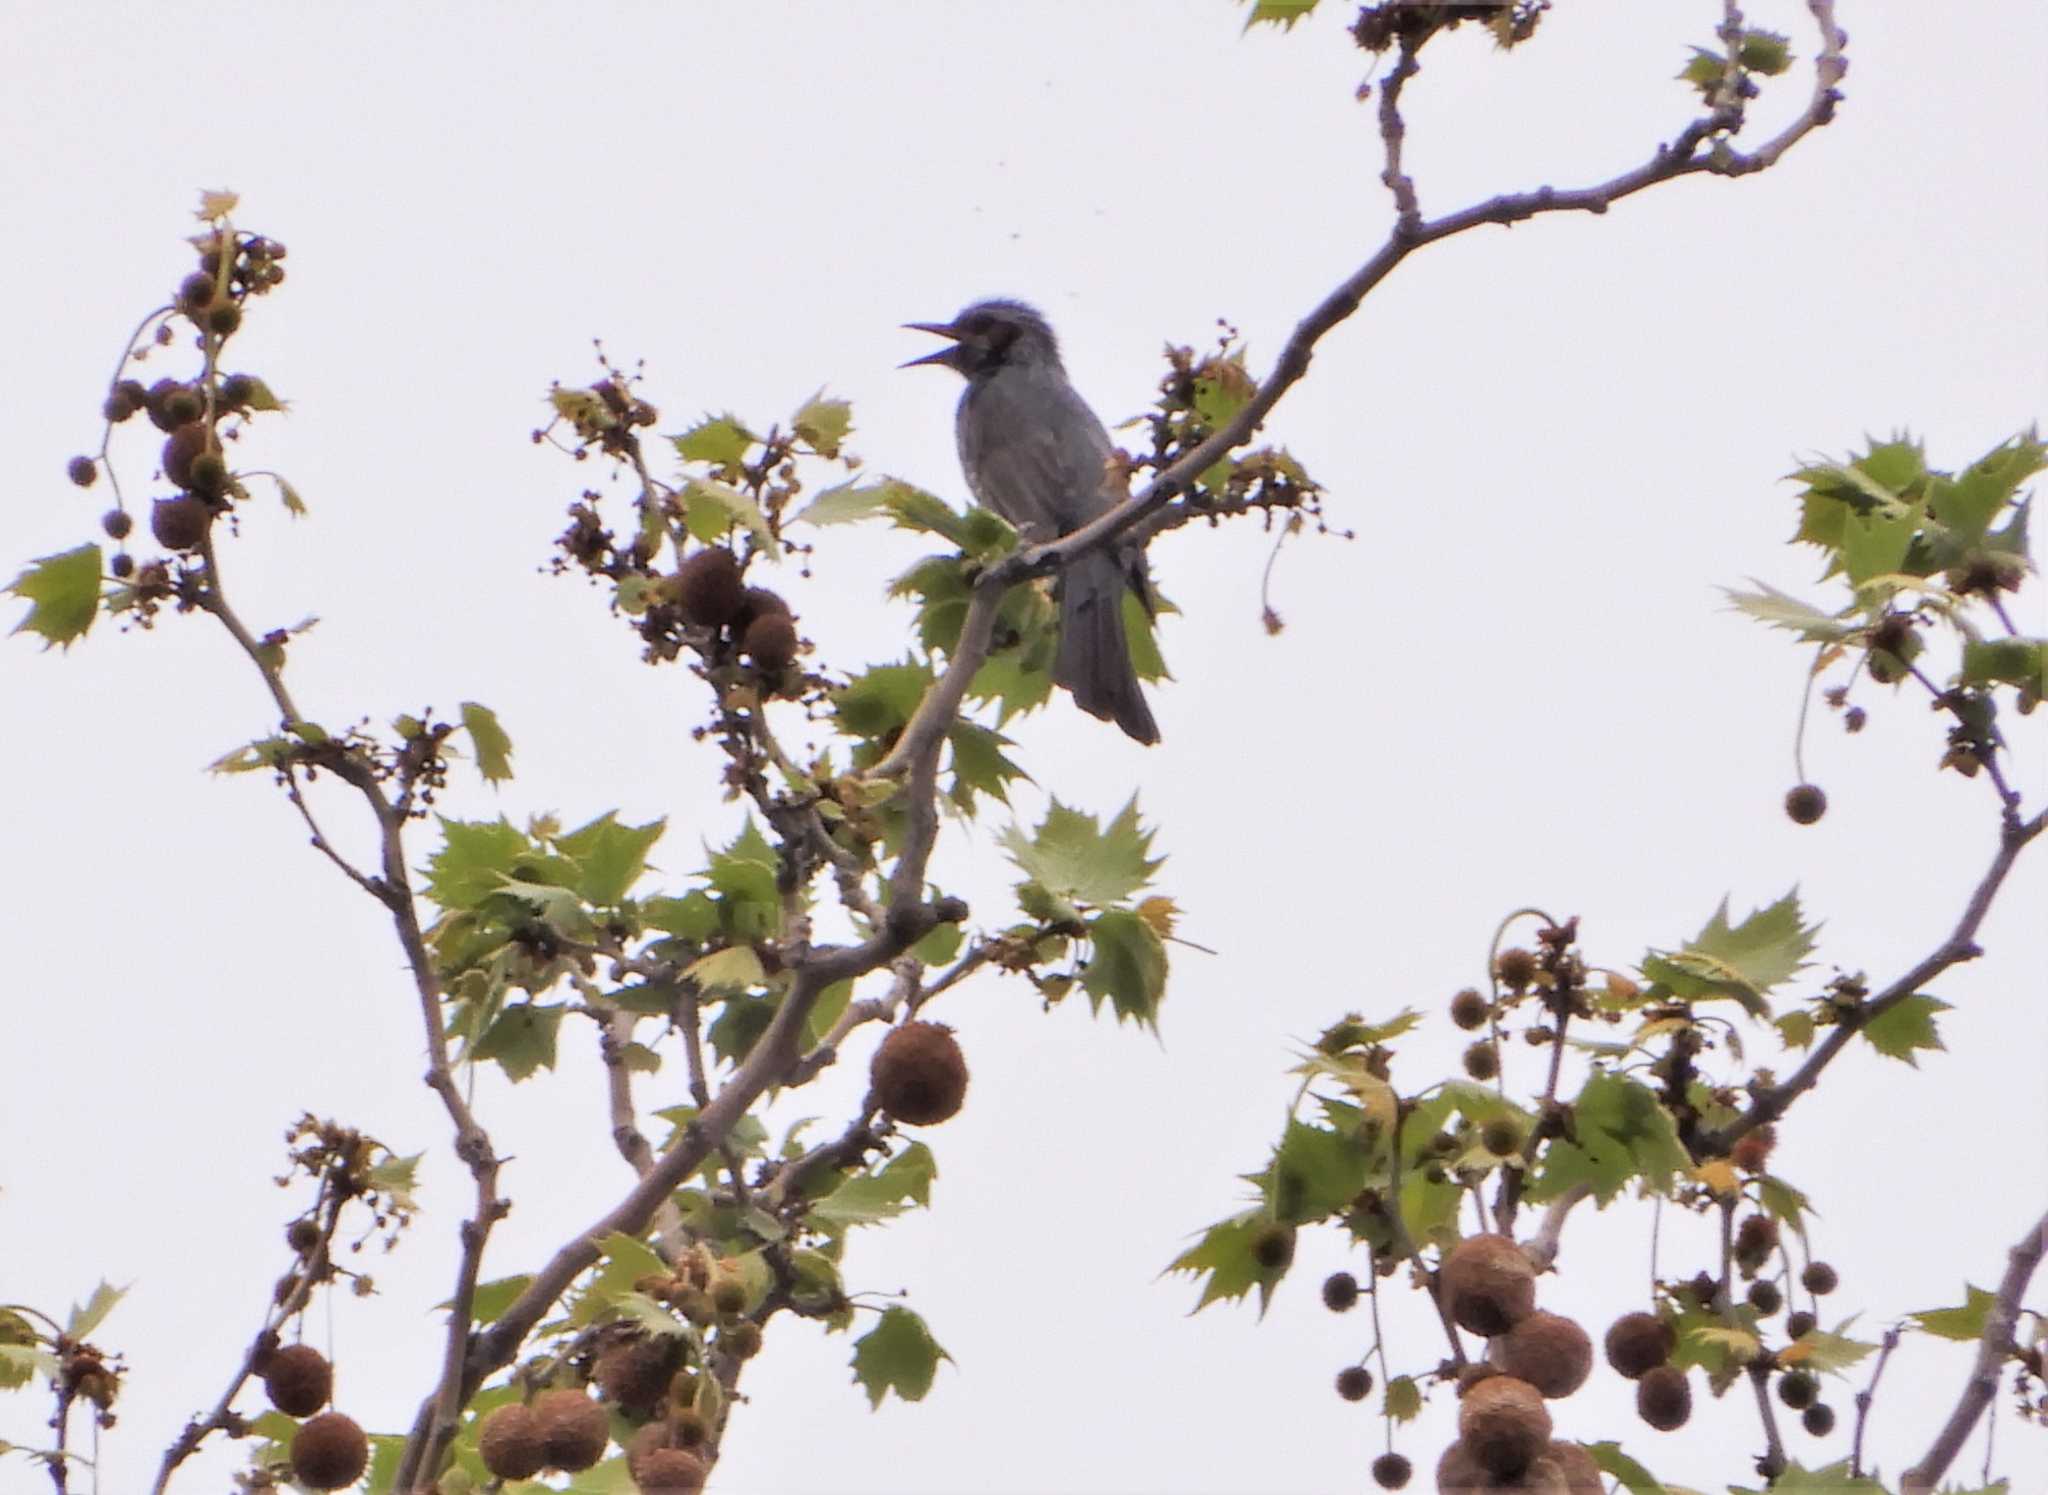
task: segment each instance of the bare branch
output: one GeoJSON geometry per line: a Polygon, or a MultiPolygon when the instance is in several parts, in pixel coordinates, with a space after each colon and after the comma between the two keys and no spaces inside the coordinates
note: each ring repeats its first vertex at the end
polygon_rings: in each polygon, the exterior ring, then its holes
{"type": "Polygon", "coordinates": [[[1956,1406],[1926,1455],[1902,1476],[1902,1488],[1906,1495],[1926,1495],[1941,1479],[1996,1393],[2001,1365],[2015,1347],[2013,1332],[2022,1296],[2048,1248],[2048,1214],[2044,1214],[2009,1252],[2007,1268],[1987,1317],[1974,1363],[1956,1406]]]}

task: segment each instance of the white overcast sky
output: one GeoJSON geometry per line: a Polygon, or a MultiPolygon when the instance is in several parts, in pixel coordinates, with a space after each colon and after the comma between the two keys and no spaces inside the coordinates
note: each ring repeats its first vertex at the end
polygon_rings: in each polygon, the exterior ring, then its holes
{"type": "MultiPolygon", "coordinates": [[[[1781,816],[1803,656],[1725,610],[1715,586],[1753,576],[1812,591],[1813,558],[1786,549],[1793,461],[1909,426],[1953,467],[2038,417],[2044,397],[2043,10],[2026,0],[1947,7],[1841,0],[1853,61],[1841,118],[1760,179],[1682,181],[1592,216],[1484,230],[1415,256],[1331,337],[1269,428],[1319,475],[1351,540],[1292,544],[1274,571],[1281,636],[1258,626],[1267,539],[1252,525],[1179,531],[1156,547],[1175,682],[1155,694],[1165,745],[1146,752],[1061,702],[1014,731],[1041,788],[1102,814],[1140,790],[1185,932],[1158,1043],[987,978],[946,999],[975,1074],[966,1112],[938,1131],[935,1209],[855,1245],[852,1284],[908,1292],[954,1358],[923,1405],[866,1410],[840,1340],[781,1323],[748,1381],[713,1488],[731,1494],[1344,1491],[1365,1488],[1379,1423],[1328,1389],[1370,1331],[1315,1302],[1337,1240],[1311,1236],[1264,1325],[1157,1274],[1195,1231],[1232,1210],[1281,1125],[1295,1046],[1345,1010],[1429,1009],[1477,976],[1496,920],[1524,903],[1583,917],[1589,958],[1621,965],[1694,932],[1725,892],[1739,913],[1796,885],[1826,925],[1819,959],[1886,979],[1939,940],[1986,861],[1995,831],[1986,785],[1933,773],[1942,729],[1916,699],[1875,699],[1861,738],[1821,721],[1807,755],[1834,808],[1805,832],[1781,816]]],[[[898,328],[995,292],[1034,299],[1061,330],[1075,383],[1111,422],[1148,403],[1165,340],[1203,341],[1227,315],[1263,366],[1294,321],[1381,240],[1391,216],[1338,0],[1297,33],[1243,36],[1227,3],[277,6],[12,4],[0,74],[0,273],[11,311],[0,425],[10,471],[0,570],[90,538],[102,498],[65,485],[126,332],[182,275],[197,190],[239,190],[242,224],[288,243],[290,279],[234,347],[295,409],[253,432],[242,460],[289,473],[313,509],[300,523],[258,500],[230,550],[231,586],[258,627],[321,617],[291,659],[300,702],[330,723],[487,701],[515,737],[519,777],[498,795],[458,784],[451,814],[671,817],[656,863],[680,877],[737,824],[689,732],[702,688],[681,670],[647,671],[596,593],[537,572],[587,470],[528,443],[549,380],[591,377],[590,338],[647,367],[666,431],[723,408],[765,425],[823,386],[852,400],[866,460],[958,498],[949,374],[894,369],[928,344],[898,328]]],[[[422,1220],[369,1301],[341,1299],[310,1326],[339,1361],[339,1404],[374,1429],[402,1428],[433,1372],[454,1227],[469,1199],[422,1072],[409,986],[380,915],[315,856],[273,790],[202,766],[273,724],[256,680],[213,627],[168,617],[151,637],[101,629],[67,656],[0,648],[9,976],[0,1129],[0,1298],[62,1307],[105,1277],[135,1287],[102,1333],[135,1372],[103,1450],[103,1495],[142,1491],[166,1440],[220,1390],[282,1265],[281,1134],[305,1108],[432,1154],[422,1220]]],[[[1859,1333],[1990,1283],[2044,1200],[2043,848],[2035,848],[1982,934],[1988,956],[1940,981],[1947,1049],[1912,1069],[1854,1052],[1785,1127],[1781,1171],[1812,1194],[1859,1333]]],[[[1504,58],[1473,29],[1435,43],[1411,92],[1410,164],[1431,214],[1507,189],[1594,182],[1638,162],[1690,114],[1675,72],[1718,15],[1711,0],[1562,0],[1532,47],[1504,58]]],[[[478,1090],[519,1207],[496,1235],[487,1275],[522,1271],[623,1188],[588,1034],[567,1029],[558,1073],[478,1090]]],[[[914,540],[834,530],[792,596],[824,662],[845,670],[900,653],[909,614],[881,599],[914,540]]],[[[1618,1438],[1657,1472],[1706,1489],[1748,1474],[1756,1410],[1738,1395],[1660,1438],[1606,1370],[1556,1411],[1561,1433],[1618,1438]]],[[[1645,1298],[1647,1215],[1621,1207],[1577,1218],[1541,1300],[1599,1327],[1645,1298]]],[[[1887,1370],[1869,1443],[1896,1474],[1954,1398],[1966,1356],[1913,1340],[1887,1370]]],[[[942,853],[939,875],[999,920],[1010,874],[987,846],[1001,811],[942,853]]],[[[2048,1490],[2048,1444],[2000,1404],[1999,1452],[2016,1490],[2048,1490]]],[[[1435,1020],[1394,1072],[1412,1089],[1455,1064],[1456,1036],[1435,1020]]],[[[1390,1326],[1399,1363],[1426,1370],[1441,1350],[1411,1300],[1390,1326]]],[[[837,1115],[858,1096],[864,1051],[797,1108],[837,1115]]],[[[39,1399],[0,1398],[0,1438],[37,1442],[39,1399]]],[[[2015,732],[2026,789],[2048,794],[2039,718],[2015,732]]],[[[1440,1404],[1400,1442],[1425,1471],[1447,1436],[1440,1404]]],[[[1803,5],[1758,0],[1750,14],[1812,48],[1803,5]]],[[[176,1489],[221,1490],[233,1450],[211,1449],[176,1489]]],[[[1703,1242],[1666,1229],[1667,1271],[1703,1264],[1703,1242]]],[[[1806,84],[1771,84],[1755,113],[1769,127],[1806,84]]],[[[1801,1458],[1845,1455],[1853,1386],[1837,1388],[1843,1431],[1801,1458]]],[[[153,459],[138,433],[123,454],[139,487],[153,459]]],[[[0,1489],[44,1487],[9,1459],[0,1489]]]]}

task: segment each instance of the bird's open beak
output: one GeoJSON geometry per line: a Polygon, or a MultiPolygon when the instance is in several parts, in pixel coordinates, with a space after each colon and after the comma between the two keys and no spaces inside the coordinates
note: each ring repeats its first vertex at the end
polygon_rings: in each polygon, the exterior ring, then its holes
{"type": "MultiPolygon", "coordinates": [[[[958,350],[956,346],[947,346],[923,356],[909,360],[898,366],[904,368],[921,365],[938,364],[950,366],[958,350]]],[[[961,335],[954,325],[947,323],[912,323],[903,325],[906,330],[916,330],[948,339],[957,344],[961,335]]]]}

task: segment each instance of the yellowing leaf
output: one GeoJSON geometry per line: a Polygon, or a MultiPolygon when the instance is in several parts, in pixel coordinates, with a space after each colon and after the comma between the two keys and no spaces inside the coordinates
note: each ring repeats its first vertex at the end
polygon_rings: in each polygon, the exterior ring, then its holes
{"type": "Polygon", "coordinates": [[[1179,910],[1173,898],[1162,895],[1154,895],[1141,901],[1136,909],[1139,917],[1145,921],[1162,940],[1172,937],[1179,910]]]}
{"type": "Polygon", "coordinates": [[[1739,1186],[1735,1169],[1727,1158],[1712,1160],[1692,1170],[1692,1176],[1718,1196],[1725,1197],[1735,1194],[1739,1186]]]}

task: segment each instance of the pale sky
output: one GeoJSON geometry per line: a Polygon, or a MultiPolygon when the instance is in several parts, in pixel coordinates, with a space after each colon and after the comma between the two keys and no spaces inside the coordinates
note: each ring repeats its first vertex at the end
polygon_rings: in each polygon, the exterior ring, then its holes
{"type": "MultiPolygon", "coordinates": [[[[1916,698],[1871,696],[1861,737],[1821,721],[1806,754],[1833,807],[1811,830],[1781,815],[1805,656],[1727,610],[1717,588],[1753,576],[1821,600],[1813,555],[1788,549],[1794,462],[1907,427],[1956,468],[2042,414],[2048,305],[2039,6],[1990,0],[1930,21],[1924,6],[1841,0],[1852,60],[1841,117],[1760,178],[1669,183],[1609,212],[1476,232],[1414,256],[1333,336],[1267,427],[1329,488],[1331,517],[1358,537],[1292,543],[1274,569],[1280,636],[1259,627],[1260,529],[1187,527],[1155,547],[1174,682],[1153,694],[1165,743],[1145,751],[1063,702],[1016,725],[1027,821],[1049,793],[1106,816],[1136,790],[1197,952],[1177,946],[1159,1042],[987,976],[944,999],[974,1072],[965,1112],[925,1135],[940,1160],[932,1210],[855,1242],[849,1285],[908,1294],[953,1357],[924,1403],[870,1410],[846,1370],[850,1341],[777,1319],[711,1485],[721,1495],[1359,1491],[1380,1422],[1329,1389],[1371,1331],[1321,1309],[1314,1285],[1345,1258],[1334,1230],[1310,1234],[1265,1323],[1159,1272],[1202,1227],[1234,1211],[1280,1129],[1299,1045],[1345,1011],[1428,1010],[1394,1075],[1412,1089],[1456,1065],[1444,1000],[1477,978],[1497,919],[1525,903],[1581,917],[1589,958],[1618,966],[1797,887],[1824,927],[1817,965],[1890,977],[1939,942],[1989,858],[1996,822],[1986,784],[1935,773],[1942,727],[1916,698]]],[[[588,470],[529,443],[550,380],[588,381],[591,337],[646,369],[665,432],[726,408],[762,427],[824,387],[855,402],[855,451],[958,502],[950,374],[894,367],[929,344],[898,328],[993,293],[1034,300],[1060,329],[1074,382],[1112,425],[1149,403],[1166,341],[1204,342],[1227,316],[1262,369],[1294,322],[1379,243],[1392,217],[1337,0],[1295,33],[1240,36],[1241,10],[1217,3],[347,7],[14,4],[0,76],[0,278],[15,291],[0,422],[13,473],[0,571],[93,537],[105,494],[68,487],[126,333],[183,275],[198,190],[238,190],[241,225],[285,241],[290,278],[234,346],[294,409],[256,426],[240,460],[289,474],[312,515],[250,505],[226,561],[241,610],[260,628],[321,618],[291,657],[300,703],[330,724],[485,701],[513,734],[518,778],[496,793],[459,781],[447,814],[670,817],[655,863],[681,878],[738,825],[690,728],[703,687],[680,670],[648,671],[597,593],[538,571],[588,470]]],[[[102,1450],[102,1495],[145,1490],[165,1443],[224,1386],[283,1264],[282,1132],[305,1109],[428,1153],[420,1224],[374,1271],[381,1294],[319,1307],[307,1330],[338,1362],[337,1404],[374,1430],[401,1430],[435,1372],[455,1227],[470,1198],[422,1070],[411,989],[381,913],[314,854],[276,791],[203,766],[275,724],[255,676],[203,619],[167,617],[146,637],[102,626],[67,655],[0,648],[0,781],[10,786],[8,1073],[0,1103],[0,1299],[61,1309],[105,1278],[134,1288],[99,1335],[134,1371],[102,1450]]],[[[1858,1335],[1991,1283],[2048,1194],[2041,961],[2048,849],[2034,848],[1982,933],[1987,955],[1938,982],[1946,1048],[1914,1069],[1853,1051],[1784,1126],[1778,1169],[1811,1195],[1858,1335]]],[[[1691,116],[1677,70],[1719,17],[1709,0],[1562,0],[1530,47],[1502,57],[1472,28],[1432,44],[1410,93],[1410,167],[1432,216],[1502,190],[1589,184],[1636,164],[1691,116]]],[[[561,1067],[520,1087],[478,1080],[517,1209],[496,1234],[485,1276],[524,1271],[625,1189],[589,1035],[565,1028],[561,1067]]],[[[910,614],[882,597],[915,537],[839,529],[787,589],[824,664],[846,671],[901,654],[910,614]]],[[[1746,1477],[1762,1438],[1743,1390],[1659,1436],[1606,1369],[1554,1410],[1560,1435],[1617,1439],[1663,1478],[1709,1490],[1746,1477]]],[[[1540,1301],[1593,1329],[1645,1301],[1648,1213],[1625,1205],[1576,1217],[1540,1301]]],[[[1917,1456],[1959,1390],[1967,1353],[1916,1337],[1892,1357],[1866,1443],[1891,1475],[1917,1456]]],[[[996,924],[1015,875],[992,847],[1001,809],[946,835],[935,874],[996,924]]],[[[1999,1400],[1998,1453],[2015,1491],[2048,1489],[2048,1443],[1999,1400]]],[[[843,1116],[864,1081],[864,1047],[781,1115],[843,1116]]],[[[1422,1372],[1443,1348],[1416,1294],[1388,1324],[1397,1359],[1422,1372]]],[[[1861,1370],[1827,1392],[1841,1429],[1790,1445],[1810,1465],[1845,1456],[1861,1370]]],[[[1396,1442],[1426,1472],[1450,1435],[1443,1395],[1396,1442]]],[[[2009,724],[2031,804],[2048,791],[2040,717],[2009,724]]],[[[0,1439],[40,1442],[45,1400],[0,1396],[0,1439]]],[[[220,1443],[189,1465],[174,1490],[221,1490],[237,1450],[220,1443]]],[[[1803,5],[1757,0],[1749,17],[1812,44],[1803,5]]],[[[1774,129],[1805,92],[1798,74],[1768,85],[1755,118],[1774,129]]],[[[1665,1270],[1689,1276],[1705,1245],[1666,1221],[1665,1270]]],[[[673,1069],[644,1086],[650,1106],[683,1098],[673,1069]]],[[[9,1457],[0,1490],[48,1488],[9,1457]]]]}

